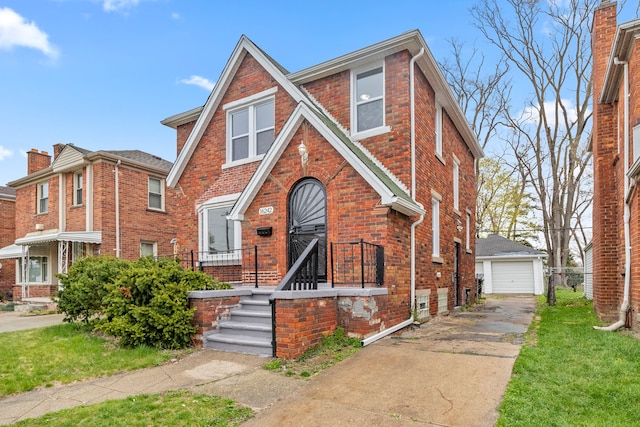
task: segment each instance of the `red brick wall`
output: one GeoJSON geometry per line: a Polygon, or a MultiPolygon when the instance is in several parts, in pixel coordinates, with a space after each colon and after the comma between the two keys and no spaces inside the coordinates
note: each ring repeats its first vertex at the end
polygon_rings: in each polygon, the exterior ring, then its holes
{"type": "Polygon", "coordinates": [[[29,184],[16,189],[16,238],[23,237],[28,233],[36,231],[35,224],[43,224],[45,230],[58,229],[58,213],[59,209],[58,198],[58,185],[59,179],[57,175],[38,182],[38,184],[29,184]],[[37,208],[38,201],[37,192],[37,185],[46,181],[49,185],[48,213],[37,214],[37,208]]]}
{"type": "Polygon", "coordinates": [[[384,330],[389,327],[395,324],[389,323],[388,318],[387,295],[380,296],[361,297],[351,296],[342,296],[338,298],[338,325],[343,328],[348,336],[354,337],[362,339],[384,330]]]}
{"type": "Polygon", "coordinates": [[[604,3],[595,10],[592,37],[593,67],[592,73],[594,108],[593,135],[594,188],[593,217],[593,290],[594,306],[599,315],[605,318],[615,317],[622,298],[622,278],[620,273],[624,258],[622,227],[622,203],[625,197],[619,193],[623,180],[618,178],[624,166],[619,160],[618,145],[618,104],[599,104],[606,69],[616,28],[616,3],[604,3]]]}
{"type": "Polygon", "coordinates": [[[280,358],[296,358],[302,355],[308,349],[319,343],[324,336],[333,332],[337,325],[337,300],[335,296],[326,298],[302,299],[283,300],[279,299],[276,302],[276,317],[277,321],[276,332],[276,356],[280,358]]]}
{"type": "Polygon", "coordinates": [[[204,335],[208,332],[216,329],[219,321],[225,319],[229,319],[231,309],[238,306],[240,301],[241,296],[231,296],[227,297],[195,298],[189,298],[189,307],[196,309],[192,323],[198,328],[193,340],[196,347],[202,347],[204,335]]]}
{"type": "MultiPolygon", "coordinates": [[[[13,244],[15,240],[15,201],[6,200],[0,199],[0,248],[13,244]]],[[[2,268],[0,268],[0,298],[11,296],[11,290],[16,280],[15,260],[11,259],[1,259],[0,263],[2,263],[2,268]]]]}
{"type": "MultiPolygon", "coordinates": [[[[27,290],[28,298],[41,298],[50,297],[56,295],[58,289],[58,285],[29,285],[27,290]]],[[[13,301],[22,301],[22,289],[21,285],[13,285],[13,301]]]]}
{"type": "Polygon", "coordinates": [[[51,156],[45,151],[40,152],[35,149],[31,149],[27,154],[27,164],[28,174],[31,174],[46,168],[51,165],[51,156]]]}

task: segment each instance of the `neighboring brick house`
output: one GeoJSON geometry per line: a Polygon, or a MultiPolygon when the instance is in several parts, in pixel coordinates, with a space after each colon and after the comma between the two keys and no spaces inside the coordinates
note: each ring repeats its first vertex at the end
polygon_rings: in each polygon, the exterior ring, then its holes
{"type": "Polygon", "coordinates": [[[162,123],[177,130],[177,159],[167,179],[168,186],[177,188],[177,235],[180,248],[200,252],[201,265],[216,261],[221,253],[244,247],[257,247],[259,286],[278,284],[312,238],[319,239],[319,280],[331,283],[341,259],[330,259],[331,243],[364,241],[384,247],[384,282],[375,284],[362,314],[355,315],[357,303],[339,300],[336,313],[322,311],[323,304],[334,304],[332,299],[304,308],[286,294],[275,295],[277,320],[296,312],[284,330],[276,319],[278,355],[293,356],[301,350],[292,340],[304,347],[342,322],[350,334],[364,338],[403,327],[417,318],[426,318],[464,304],[475,295],[474,265],[476,186],[476,163],[483,153],[420,32],[416,30],[291,74],[248,39],[242,35],[205,105],[165,119],[162,123]],[[340,317],[348,304],[354,305],[350,316],[340,317]],[[286,333],[297,334],[296,338],[280,338],[286,333]],[[306,309],[306,323],[299,320],[306,309]]]}
{"type": "Polygon", "coordinates": [[[593,151],[594,173],[592,263],[592,288],[594,307],[599,316],[606,321],[618,320],[609,329],[616,329],[623,326],[638,327],[640,295],[640,194],[637,187],[640,174],[640,81],[640,19],[617,25],[617,4],[613,2],[604,2],[595,10],[592,34],[593,69],[592,73],[594,117],[591,146],[593,151]]]}
{"type": "Polygon", "coordinates": [[[106,150],[93,152],[73,145],[55,144],[53,160],[47,152],[34,149],[27,153],[28,163],[28,176],[9,183],[16,191],[15,240],[17,272],[13,295],[15,301],[23,298],[48,297],[54,295],[58,287],[57,273],[66,272],[69,266],[80,257],[103,254],[134,260],[146,254],[172,253],[171,240],[174,236],[174,226],[170,214],[172,197],[168,197],[165,185],[166,176],[171,167],[171,163],[156,156],[136,150],[106,150]]]}
{"type": "MultiPolygon", "coordinates": [[[[12,245],[15,239],[15,201],[16,197],[14,188],[8,187],[0,186],[0,249],[12,245]]],[[[0,300],[11,297],[12,288],[15,283],[15,263],[9,259],[5,260],[2,249],[0,252],[0,300]]],[[[11,247],[9,250],[4,252],[5,256],[10,256],[13,251],[11,247]]]]}

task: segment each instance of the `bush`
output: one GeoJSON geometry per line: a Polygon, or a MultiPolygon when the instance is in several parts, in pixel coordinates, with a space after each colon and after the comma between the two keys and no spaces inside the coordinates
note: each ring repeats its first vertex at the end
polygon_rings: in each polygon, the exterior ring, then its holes
{"type": "Polygon", "coordinates": [[[78,261],[71,266],[67,274],[61,274],[57,275],[63,287],[58,293],[57,297],[58,311],[65,314],[64,321],[71,322],[79,320],[88,322],[90,318],[104,314],[105,307],[104,298],[107,294],[107,285],[114,283],[123,271],[129,267],[129,262],[114,257],[102,256],[100,257],[87,257],[78,261]]]}
{"type": "Polygon", "coordinates": [[[168,259],[155,260],[148,257],[139,260],[131,264],[131,268],[123,270],[117,281],[108,285],[108,293],[105,298],[106,308],[106,318],[98,325],[98,329],[120,338],[121,345],[128,346],[150,345],[154,347],[176,349],[188,346],[197,328],[191,324],[195,309],[190,309],[187,296],[190,291],[200,289],[228,289],[231,285],[216,283],[205,274],[197,271],[183,269],[176,261],[168,259]]]}

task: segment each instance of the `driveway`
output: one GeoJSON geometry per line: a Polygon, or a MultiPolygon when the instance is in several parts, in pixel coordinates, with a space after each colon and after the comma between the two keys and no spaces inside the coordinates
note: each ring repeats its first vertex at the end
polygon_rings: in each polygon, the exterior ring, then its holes
{"type": "Polygon", "coordinates": [[[0,312],[0,333],[44,327],[62,323],[64,316],[63,314],[32,315],[33,314],[10,311],[8,312],[0,312]]]}
{"type": "Polygon", "coordinates": [[[522,343],[524,334],[533,318],[536,298],[519,296],[487,297],[486,302],[466,311],[439,318],[395,336],[388,337],[371,345],[325,372],[292,395],[277,402],[247,422],[242,426],[351,426],[360,425],[374,426],[419,425],[456,426],[493,426],[498,418],[497,408],[501,401],[522,343]]]}

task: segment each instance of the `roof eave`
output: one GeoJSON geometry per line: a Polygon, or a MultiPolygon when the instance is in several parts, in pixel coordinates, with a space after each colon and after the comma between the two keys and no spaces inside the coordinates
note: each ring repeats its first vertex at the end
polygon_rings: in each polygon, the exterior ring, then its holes
{"type": "Polygon", "coordinates": [[[180,126],[184,124],[196,121],[202,112],[205,106],[201,106],[192,109],[169,117],[161,121],[160,123],[171,128],[176,129],[180,126]]]}
{"type": "Polygon", "coordinates": [[[599,102],[606,104],[614,102],[618,100],[619,88],[623,73],[623,68],[620,63],[616,63],[616,59],[623,62],[628,60],[633,43],[640,32],[640,19],[636,19],[620,25],[617,28],[610,54],[599,102]]]}

